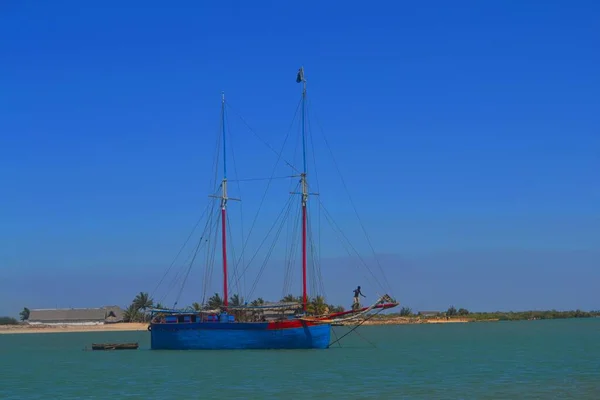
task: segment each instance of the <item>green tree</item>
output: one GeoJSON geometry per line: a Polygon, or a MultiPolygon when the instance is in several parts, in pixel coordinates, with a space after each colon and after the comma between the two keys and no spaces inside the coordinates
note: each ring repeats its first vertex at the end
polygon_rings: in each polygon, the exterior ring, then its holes
{"type": "Polygon", "coordinates": [[[154,303],[152,299],[150,298],[148,293],[144,292],[141,292],[134,298],[133,303],[134,307],[138,310],[145,312],[147,309],[152,307],[154,303]]]}
{"type": "Polygon", "coordinates": [[[196,311],[200,311],[202,310],[202,306],[198,302],[194,302],[192,305],[192,308],[196,311]]]}
{"type": "Polygon", "coordinates": [[[337,305],[339,306],[328,305],[328,307],[331,313],[345,312],[345,308],[343,306],[337,305]]]}
{"type": "Polygon", "coordinates": [[[289,294],[287,295],[280,300],[283,302],[290,302],[303,303],[303,299],[302,296],[294,296],[291,294],[289,294]]]}
{"type": "Polygon", "coordinates": [[[231,296],[229,300],[229,305],[235,307],[242,306],[243,304],[243,298],[238,295],[239,294],[235,294],[231,296]]]}
{"type": "Polygon", "coordinates": [[[265,304],[265,302],[262,298],[258,298],[250,303],[252,307],[253,306],[261,306],[265,304]]]}
{"type": "Polygon", "coordinates": [[[0,325],[18,325],[19,323],[15,318],[6,316],[1,316],[0,319],[0,325]]]}
{"type": "Polygon", "coordinates": [[[405,317],[410,316],[412,315],[412,311],[411,308],[407,307],[402,307],[400,310],[399,315],[405,317]]]}
{"type": "Polygon", "coordinates": [[[457,311],[455,307],[454,306],[450,306],[446,312],[446,315],[449,316],[453,316],[457,315],[457,311]]]}
{"type": "Polygon", "coordinates": [[[126,308],[123,314],[123,318],[124,322],[141,322],[144,320],[144,316],[139,310],[136,306],[136,305],[132,303],[129,307],[126,308]]]}
{"type": "Polygon", "coordinates": [[[210,297],[208,301],[208,305],[209,309],[217,309],[222,307],[223,305],[223,301],[219,294],[218,293],[214,293],[216,294],[211,297],[210,297]]]}
{"type": "Polygon", "coordinates": [[[467,309],[463,308],[459,308],[458,311],[458,315],[460,316],[464,316],[469,315],[469,311],[467,309]]]}
{"type": "Polygon", "coordinates": [[[26,307],[24,307],[24,309],[19,313],[21,321],[24,321],[29,319],[30,314],[30,310],[26,307]]]}
{"type": "Polygon", "coordinates": [[[316,296],[315,298],[311,299],[311,300],[307,305],[307,312],[314,315],[320,315],[327,314],[329,311],[328,305],[327,305],[323,296],[316,296]]]}

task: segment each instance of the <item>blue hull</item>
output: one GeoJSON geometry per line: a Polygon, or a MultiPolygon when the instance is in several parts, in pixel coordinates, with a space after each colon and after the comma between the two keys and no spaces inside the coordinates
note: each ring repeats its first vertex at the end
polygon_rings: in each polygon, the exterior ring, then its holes
{"type": "Polygon", "coordinates": [[[173,324],[155,323],[151,324],[151,349],[178,350],[202,350],[237,349],[326,349],[330,342],[330,324],[324,324],[278,329],[272,329],[268,323],[237,323],[201,322],[199,323],[173,324]]]}

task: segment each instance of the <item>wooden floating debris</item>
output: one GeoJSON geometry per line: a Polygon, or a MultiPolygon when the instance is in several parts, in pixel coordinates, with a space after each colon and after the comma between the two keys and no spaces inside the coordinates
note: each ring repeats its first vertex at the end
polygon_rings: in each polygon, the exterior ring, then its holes
{"type": "Polygon", "coordinates": [[[138,343],[136,342],[134,343],[93,343],[92,346],[92,350],[133,350],[138,349],[138,343]]]}

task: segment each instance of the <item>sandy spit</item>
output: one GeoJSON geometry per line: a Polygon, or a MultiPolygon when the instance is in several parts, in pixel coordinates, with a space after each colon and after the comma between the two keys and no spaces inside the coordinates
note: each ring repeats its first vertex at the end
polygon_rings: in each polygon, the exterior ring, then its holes
{"type": "Polygon", "coordinates": [[[64,325],[56,326],[34,325],[8,325],[0,326],[0,334],[15,334],[38,333],[55,333],[78,332],[99,332],[122,331],[147,331],[148,323],[117,323],[115,324],[83,326],[74,326],[64,325]]]}

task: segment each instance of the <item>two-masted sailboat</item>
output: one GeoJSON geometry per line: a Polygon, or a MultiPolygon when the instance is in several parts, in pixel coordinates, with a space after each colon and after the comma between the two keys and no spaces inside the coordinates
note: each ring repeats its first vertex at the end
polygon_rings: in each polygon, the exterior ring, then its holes
{"type": "MultiPolygon", "coordinates": [[[[300,181],[301,225],[302,277],[302,296],[300,302],[283,302],[272,304],[259,304],[251,305],[229,304],[228,281],[227,234],[227,205],[229,200],[227,188],[227,163],[224,144],[223,148],[223,175],[220,187],[220,207],[223,287],[222,292],[222,304],[215,308],[205,307],[197,310],[153,309],[151,322],[148,329],[151,333],[151,349],[298,349],[315,348],[324,349],[329,347],[331,340],[331,325],[339,321],[345,321],[359,318],[374,310],[381,310],[398,306],[397,302],[387,295],[382,295],[372,306],[321,315],[311,315],[308,305],[307,286],[307,228],[308,224],[307,205],[309,198],[309,187],[307,182],[305,122],[306,84],[303,68],[299,68],[296,81],[302,84],[301,117],[303,168],[299,175],[300,181]]],[[[221,103],[221,113],[222,141],[225,142],[225,99],[223,95],[221,103]]]]}

